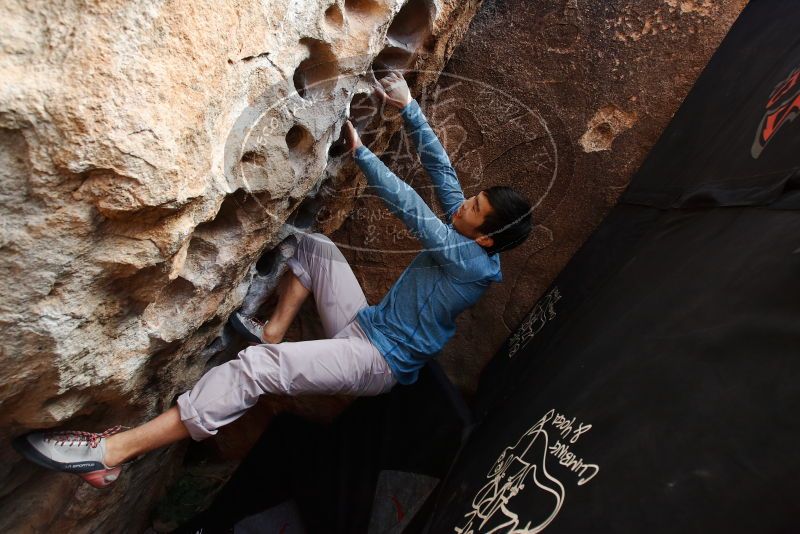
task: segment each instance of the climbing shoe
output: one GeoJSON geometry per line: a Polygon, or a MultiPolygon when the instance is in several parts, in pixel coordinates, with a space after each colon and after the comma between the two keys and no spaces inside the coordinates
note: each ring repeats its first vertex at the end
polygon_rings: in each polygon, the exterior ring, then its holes
{"type": "Polygon", "coordinates": [[[76,431],[35,431],[19,437],[13,441],[14,448],[25,458],[43,467],[53,470],[76,474],[96,488],[104,488],[116,481],[122,469],[122,466],[109,467],[104,463],[106,438],[125,429],[125,427],[117,426],[100,433],[95,433],[76,431]]]}
{"type": "Polygon", "coordinates": [[[249,342],[259,344],[264,344],[268,343],[263,337],[263,328],[265,323],[263,323],[253,317],[242,314],[240,312],[236,312],[230,316],[230,323],[236,331],[249,342]]]}

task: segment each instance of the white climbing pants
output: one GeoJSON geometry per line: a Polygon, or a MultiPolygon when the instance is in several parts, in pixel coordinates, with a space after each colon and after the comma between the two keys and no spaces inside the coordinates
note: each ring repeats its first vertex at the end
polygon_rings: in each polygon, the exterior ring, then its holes
{"type": "Polygon", "coordinates": [[[199,441],[217,433],[217,429],[237,419],[264,394],[289,395],[317,394],[378,395],[391,389],[396,382],[384,358],[369,340],[355,318],[358,311],[367,306],[366,298],[348,263],[335,244],[322,234],[301,235],[295,256],[288,261],[288,266],[301,282],[314,296],[327,339],[252,346],[240,352],[237,358],[208,371],[193,388],[180,396],[177,400],[181,418],[192,438],[199,441]]]}

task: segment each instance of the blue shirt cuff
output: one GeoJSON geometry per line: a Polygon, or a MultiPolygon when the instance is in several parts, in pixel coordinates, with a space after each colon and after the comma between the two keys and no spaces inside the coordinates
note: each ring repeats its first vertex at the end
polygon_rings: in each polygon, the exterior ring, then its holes
{"type": "Polygon", "coordinates": [[[414,98],[411,101],[402,108],[401,107],[400,113],[404,120],[408,121],[412,121],[419,115],[421,111],[418,103],[414,98]]]}
{"type": "Polygon", "coordinates": [[[357,159],[362,159],[366,157],[371,151],[363,144],[354,150],[354,158],[357,159]]]}

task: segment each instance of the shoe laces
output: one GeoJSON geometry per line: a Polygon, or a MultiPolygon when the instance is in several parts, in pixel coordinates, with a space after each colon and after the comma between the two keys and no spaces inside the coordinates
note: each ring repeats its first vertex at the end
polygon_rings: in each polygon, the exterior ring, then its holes
{"type": "Polygon", "coordinates": [[[71,447],[74,445],[80,446],[85,445],[94,448],[98,446],[101,440],[128,428],[118,425],[108,429],[101,433],[95,433],[80,431],[63,431],[55,432],[44,437],[45,441],[51,441],[58,445],[67,445],[71,447]]]}
{"type": "Polygon", "coordinates": [[[258,320],[254,318],[249,316],[244,316],[245,320],[249,322],[252,328],[253,327],[263,328],[264,324],[258,320]]]}

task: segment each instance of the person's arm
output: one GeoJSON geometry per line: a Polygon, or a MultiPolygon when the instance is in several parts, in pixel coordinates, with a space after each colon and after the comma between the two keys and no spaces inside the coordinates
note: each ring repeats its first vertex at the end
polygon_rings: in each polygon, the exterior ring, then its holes
{"type": "Polygon", "coordinates": [[[413,99],[400,110],[408,133],[419,154],[421,163],[428,173],[435,187],[440,202],[449,221],[452,214],[464,201],[465,197],[453,167],[445,150],[435,133],[429,125],[417,101],[413,99]]]}
{"type": "Polygon", "coordinates": [[[390,171],[380,159],[365,146],[359,144],[354,151],[354,159],[365,175],[370,186],[372,186],[394,215],[401,219],[404,223],[422,243],[425,249],[432,252],[440,264],[457,270],[463,267],[465,261],[484,253],[479,245],[442,222],[416,192],[407,184],[390,171]]]}
{"type": "Polygon", "coordinates": [[[431,178],[439,200],[445,212],[447,220],[451,220],[453,214],[461,205],[465,199],[464,195],[454,169],[441,143],[429,125],[417,102],[411,98],[410,90],[402,74],[398,71],[394,71],[379,80],[375,88],[381,98],[386,104],[399,109],[410,137],[419,154],[421,162],[431,178]]]}

